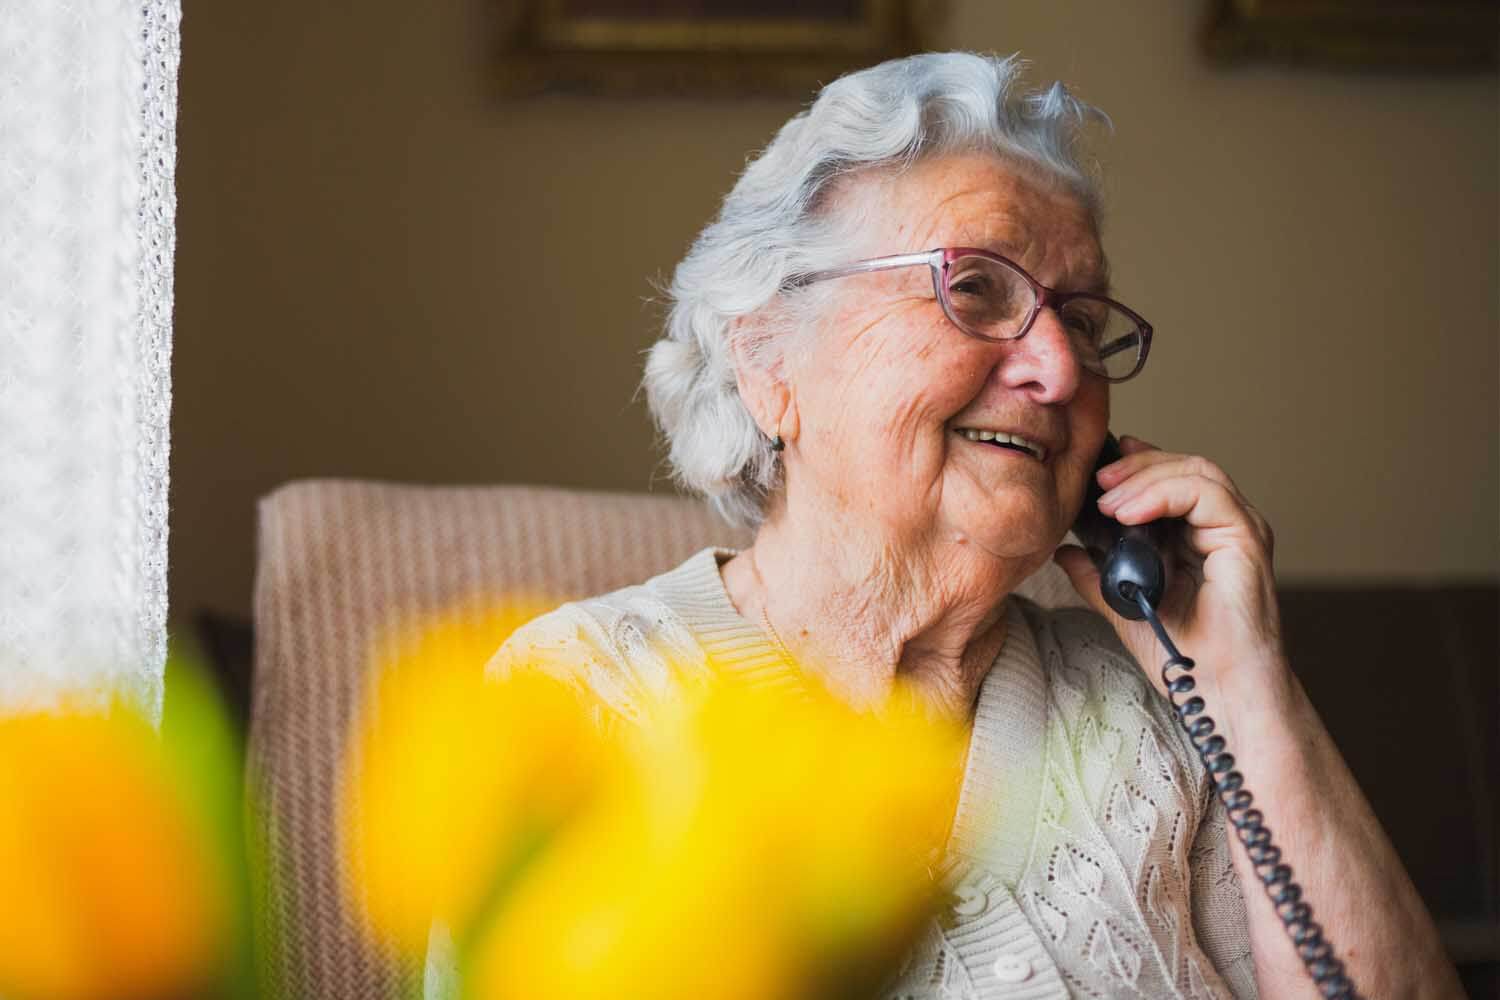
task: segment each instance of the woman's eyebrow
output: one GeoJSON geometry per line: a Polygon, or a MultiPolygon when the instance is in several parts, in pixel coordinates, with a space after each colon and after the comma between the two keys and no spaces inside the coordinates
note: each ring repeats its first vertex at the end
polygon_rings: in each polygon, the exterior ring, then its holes
{"type": "MultiPolygon", "coordinates": [[[[1059,290],[1108,296],[1111,289],[1110,266],[1108,255],[1101,250],[1097,260],[1089,260],[1081,272],[1085,277],[1079,282],[1068,281],[1059,286],[1059,290]]],[[[1004,236],[990,234],[966,233],[960,230],[958,239],[950,245],[981,249],[998,254],[1025,267],[1023,260],[1024,250],[1022,245],[1004,236]]]]}
{"type": "Polygon", "coordinates": [[[1024,251],[1023,245],[1003,237],[986,237],[962,245],[980,248],[1006,257],[1019,263],[1024,251]]]}

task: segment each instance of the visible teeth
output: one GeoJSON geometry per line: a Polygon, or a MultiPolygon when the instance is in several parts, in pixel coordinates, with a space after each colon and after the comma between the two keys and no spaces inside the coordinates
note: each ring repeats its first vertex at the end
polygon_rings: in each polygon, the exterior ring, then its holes
{"type": "Polygon", "coordinates": [[[993,438],[996,442],[1007,443],[1024,448],[1041,461],[1045,456],[1044,448],[1018,435],[1001,432],[995,432],[993,438]]]}
{"type": "Polygon", "coordinates": [[[959,428],[959,432],[972,441],[992,441],[1003,444],[1011,444],[1025,449],[1040,461],[1045,460],[1046,456],[1045,448],[1021,436],[1004,432],[984,430],[969,428],[959,428]]]}

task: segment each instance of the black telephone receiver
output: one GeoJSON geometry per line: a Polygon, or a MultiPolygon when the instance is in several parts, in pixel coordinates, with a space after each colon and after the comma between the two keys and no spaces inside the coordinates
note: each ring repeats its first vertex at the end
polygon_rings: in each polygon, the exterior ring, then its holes
{"type": "Polygon", "coordinates": [[[1146,617],[1138,602],[1137,592],[1143,594],[1152,607],[1158,607],[1165,591],[1166,577],[1161,553],[1168,525],[1160,521],[1138,526],[1127,526],[1103,514],[1097,506],[1103,492],[1095,476],[1099,469],[1124,457],[1118,442],[1112,433],[1107,435],[1089,479],[1087,493],[1073,530],[1099,570],[1103,598],[1116,613],[1130,620],[1140,620],[1146,617]]]}
{"type": "Polygon", "coordinates": [[[1072,529],[1099,569],[1101,592],[1107,604],[1124,619],[1147,620],[1169,657],[1160,672],[1174,712],[1199,755],[1232,824],[1305,967],[1324,997],[1356,1000],[1361,996],[1312,916],[1312,912],[1272,836],[1248,789],[1211,717],[1205,714],[1206,703],[1195,691],[1194,661],[1179,652],[1156,613],[1165,590],[1165,574],[1161,551],[1176,519],[1164,519],[1138,526],[1126,526],[1099,511],[1097,503],[1103,492],[1094,476],[1100,468],[1124,457],[1117,440],[1109,433],[1097,458],[1082,509],[1072,529]]]}

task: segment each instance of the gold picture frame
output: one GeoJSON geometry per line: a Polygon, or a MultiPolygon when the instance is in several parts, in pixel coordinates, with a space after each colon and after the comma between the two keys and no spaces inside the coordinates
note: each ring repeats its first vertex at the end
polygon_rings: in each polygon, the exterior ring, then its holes
{"type": "Polygon", "coordinates": [[[940,0],[628,0],[499,0],[501,19],[498,71],[501,93],[510,96],[550,93],[694,96],[810,96],[820,85],[847,71],[920,50],[933,19],[940,15],[940,0]]]}
{"type": "Polygon", "coordinates": [[[1342,69],[1412,71],[1456,71],[1493,70],[1500,61],[1500,5],[1494,0],[1211,0],[1203,35],[1204,48],[1210,60],[1224,65],[1263,62],[1342,69]]]}

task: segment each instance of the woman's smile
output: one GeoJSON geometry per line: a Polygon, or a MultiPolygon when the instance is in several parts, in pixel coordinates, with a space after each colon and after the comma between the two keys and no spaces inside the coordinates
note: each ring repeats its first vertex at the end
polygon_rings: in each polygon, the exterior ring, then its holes
{"type": "Polygon", "coordinates": [[[981,429],[973,427],[959,427],[953,432],[966,441],[983,445],[995,450],[1031,459],[1044,465],[1051,452],[1047,447],[1018,433],[996,430],[981,429]]]}

